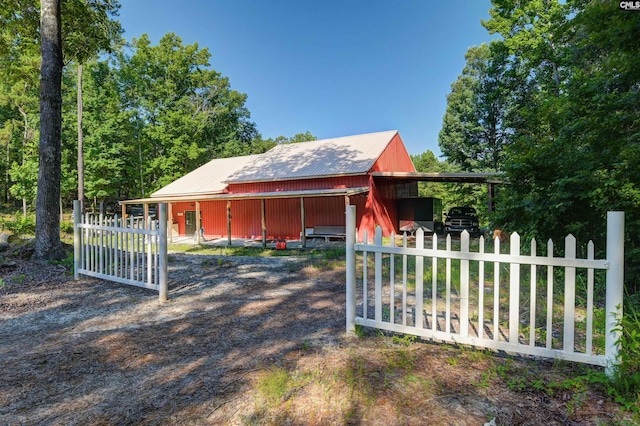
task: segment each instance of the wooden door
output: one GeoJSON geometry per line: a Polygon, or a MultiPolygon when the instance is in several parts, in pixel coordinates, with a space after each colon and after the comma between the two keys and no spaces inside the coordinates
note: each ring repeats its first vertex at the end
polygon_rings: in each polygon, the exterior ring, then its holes
{"type": "Polygon", "coordinates": [[[195,210],[193,211],[186,211],[184,212],[185,218],[185,233],[188,237],[189,236],[194,234],[196,230],[196,214],[195,210]]]}

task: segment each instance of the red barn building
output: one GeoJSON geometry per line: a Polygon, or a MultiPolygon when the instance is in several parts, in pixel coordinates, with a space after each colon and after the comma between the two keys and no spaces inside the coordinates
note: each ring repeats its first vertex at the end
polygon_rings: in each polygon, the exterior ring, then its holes
{"type": "Polygon", "coordinates": [[[385,235],[398,231],[397,199],[417,196],[417,182],[391,179],[380,176],[386,172],[416,172],[398,131],[381,132],[298,143],[279,145],[263,154],[213,160],[152,194],[150,199],[126,201],[124,204],[169,202],[169,218],[174,235],[192,235],[203,228],[205,237],[281,239],[298,239],[312,228],[322,226],[345,226],[345,204],[356,205],[358,229],[361,236],[366,229],[372,236],[375,225],[380,225],[385,235]]]}

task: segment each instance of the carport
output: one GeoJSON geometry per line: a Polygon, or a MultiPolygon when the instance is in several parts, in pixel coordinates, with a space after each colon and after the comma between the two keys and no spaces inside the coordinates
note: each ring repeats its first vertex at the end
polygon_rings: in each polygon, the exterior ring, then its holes
{"type": "Polygon", "coordinates": [[[372,172],[371,175],[374,179],[381,179],[394,180],[400,182],[428,182],[453,183],[486,184],[488,191],[487,203],[489,215],[494,209],[494,204],[493,199],[495,195],[495,186],[499,184],[504,184],[509,182],[502,178],[500,173],[490,172],[453,172],[449,173],[431,172],[390,172],[381,171],[377,172],[372,172]]]}

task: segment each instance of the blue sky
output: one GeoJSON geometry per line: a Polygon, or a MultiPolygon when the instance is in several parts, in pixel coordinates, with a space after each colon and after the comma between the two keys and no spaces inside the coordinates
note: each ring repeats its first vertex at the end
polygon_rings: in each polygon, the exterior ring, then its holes
{"type": "Polygon", "coordinates": [[[166,32],[174,32],[187,44],[197,43],[210,51],[212,68],[228,77],[232,88],[248,95],[246,106],[263,137],[291,136],[308,130],[319,139],[394,129],[399,130],[410,154],[419,154],[428,150],[440,155],[437,139],[450,87],[464,66],[464,54],[468,48],[493,39],[481,25],[481,19],[489,19],[490,0],[431,1],[427,0],[179,0],[121,0],[120,18],[127,40],[147,33],[155,45],[166,32]]]}

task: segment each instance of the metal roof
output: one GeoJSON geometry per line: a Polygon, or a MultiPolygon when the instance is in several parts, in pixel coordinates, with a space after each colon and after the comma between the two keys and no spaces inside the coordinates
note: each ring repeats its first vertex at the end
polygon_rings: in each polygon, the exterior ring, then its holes
{"type": "Polygon", "coordinates": [[[224,181],[232,174],[260,156],[261,155],[250,155],[228,158],[214,159],[157,191],[151,194],[152,198],[162,197],[183,196],[195,196],[199,195],[220,193],[224,191],[227,185],[224,181]]]}
{"type": "Polygon", "coordinates": [[[279,191],[247,193],[234,193],[199,195],[189,195],[158,197],[121,201],[120,204],[146,204],[164,202],[174,203],[179,202],[222,200],[261,199],[292,198],[307,197],[338,196],[355,195],[368,192],[370,187],[354,187],[352,188],[322,189],[306,190],[279,191]]]}
{"type": "Polygon", "coordinates": [[[225,183],[241,183],[299,179],[303,178],[337,176],[359,174],[364,174],[368,172],[397,133],[397,130],[388,131],[297,143],[278,145],[255,159],[228,177],[225,183]]]}

